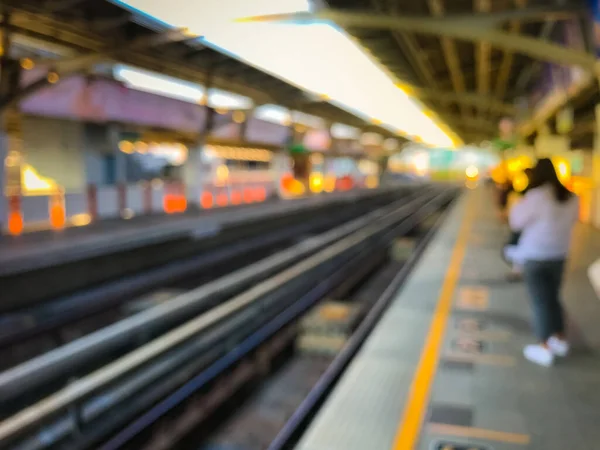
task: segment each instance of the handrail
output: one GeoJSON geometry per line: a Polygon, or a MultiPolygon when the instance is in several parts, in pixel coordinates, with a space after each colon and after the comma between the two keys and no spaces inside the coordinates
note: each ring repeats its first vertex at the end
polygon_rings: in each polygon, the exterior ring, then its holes
{"type": "Polygon", "coordinates": [[[101,368],[9,418],[0,424],[0,441],[12,439],[44,420],[66,409],[71,405],[83,400],[104,387],[109,385],[130,372],[197,334],[215,325],[224,319],[241,310],[283,284],[309,270],[314,268],[371,236],[396,221],[398,217],[411,211],[411,209],[431,201],[438,196],[427,196],[414,199],[386,215],[381,215],[380,209],[378,221],[345,237],[323,250],[288,268],[266,281],[255,286],[226,302],[195,318],[111,363],[101,368]]]}
{"type": "Polygon", "coordinates": [[[261,277],[293,261],[345,236],[367,224],[390,209],[405,201],[401,200],[395,203],[371,212],[318,236],[306,240],[280,253],[273,255],[190,291],[177,296],[166,303],[158,305],[122,320],[0,373],[0,401],[7,401],[29,390],[48,382],[65,371],[81,365],[122,342],[141,330],[145,331],[162,323],[184,318],[198,306],[220,292],[232,291],[235,287],[261,277]]]}

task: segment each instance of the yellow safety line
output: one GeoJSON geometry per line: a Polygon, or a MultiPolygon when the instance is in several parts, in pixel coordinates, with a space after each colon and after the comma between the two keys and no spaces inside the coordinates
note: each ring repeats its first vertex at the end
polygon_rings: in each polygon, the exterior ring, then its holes
{"type": "Polygon", "coordinates": [[[528,445],[531,439],[529,435],[505,432],[485,429],[435,423],[430,423],[427,427],[430,433],[439,435],[470,438],[507,443],[524,445],[528,445]]]}
{"type": "Polygon", "coordinates": [[[435,374],[449,316],[452,308],[453,298],[457,284],[460,278],[461,268],[464,259],[469,238],[469,234],[473,224],[474,216],[473,195],[471,194],[466,205],[467,215],[463,220],[444,280],[419,364],[412,383],[408,401],[405,406],[403,415],[394,439],[393,450],[412,450],[417,443],[430,394],[431,387],[435,374]]]}

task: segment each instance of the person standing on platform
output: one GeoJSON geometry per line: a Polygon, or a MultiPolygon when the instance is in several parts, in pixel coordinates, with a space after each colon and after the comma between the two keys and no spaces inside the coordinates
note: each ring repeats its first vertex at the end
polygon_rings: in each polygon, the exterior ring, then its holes
{"type": "MultiPolygon", "coordinates": [[[[521,281],[523,270],[523,262],[513,257],[512,254],[516,251],[521,233],[520,231],[511,230],[509,240],[503,249],[503,256],[505,261],[511,266],[511,270],[507,275],[507,280],[512,282],[517,281],[521,281]]],[[[520,192],[521,200],[525,196],[527,192],[531,187],[531,182],[533,169],[529,168],[525,168],[524,173],[527,177],[528,183],[525,189],[520,192]]]]}
{"type": "Polygon", "coordinates": [[[534,327],[538,344],[525,346],[524,355],[528,360],[541,365],[549,366],[553,363],[555,356],[565,357],[569,351],[569,345],[566,339],[564,312],[560,298],[560,293],[565,265],[569,250],[572,231],[578,218],[579,206],[578,198],[563,186],[559,180],[551,160],[547,158],[539,160],[532,173],[530,187],[523,200],[514,206],[509,215],[509,222],[512,230],[521,233],[512,257],[523,262],[524,277],[532,305],[534,327]]]}

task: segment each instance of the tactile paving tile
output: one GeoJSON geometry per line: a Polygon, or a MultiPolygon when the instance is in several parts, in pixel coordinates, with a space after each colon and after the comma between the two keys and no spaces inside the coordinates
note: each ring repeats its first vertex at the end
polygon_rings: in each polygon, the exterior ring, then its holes
{"type": "Polygon", "coordinates": [[[437,423],[467,427],[471,427],[473,424],[473,419],[474,415],[472,407],[459,406],[455,405],[434,403],[430,407],[428,415],[428,421],[432,423],[437,423]]]}
{"type": "Polygon", "coordinates": [[[425,336],[430,324],[432,311],[436,304],[461,222],[465,203],[463,198],[452,211],[425,252],[411,276],[350,366],[296,448],[300,450],[389,450],[393,442],[425,336]],[[408,352],[404,358],[398,356],[404,349],[408,352]],[[405,321],[411,314],[414,321],[405,321]]]}
{"type": "Polygon", "coordinates": [[[360,358],[354,362],[348,372],[334,392],[334,396],[329,399],[309,430],[297,447],[298,450],[306,450],[316,448],[354,450],[387,450],[391,447],[409,388],[414,370],[414,365],[401,363],[397,360],[373,358],[360,358]]]}
{"type": "Polygon", "coordinates": [[[440,362],[439,368],[442,370],[452,372],[459,372],[467,374],[471,374],[474,369],[474,363],[470,362],[460,361],[447,360],[442,358],[440,362]]]}

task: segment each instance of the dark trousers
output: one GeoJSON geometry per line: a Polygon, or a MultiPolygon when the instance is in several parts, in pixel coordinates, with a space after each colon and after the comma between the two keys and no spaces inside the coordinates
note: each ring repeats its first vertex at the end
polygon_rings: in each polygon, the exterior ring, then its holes
{"type": "Polygon", "coordinates": [[[540,342],[545,342],[553,335],[565,332],[564,313],[560,298],[560,292],[565,264],[565,260],[556,260],[554,261],[526,261],[524,268],[524,277],[531,301],[534,319],[534,327],[535,333],[540,342]]]}

